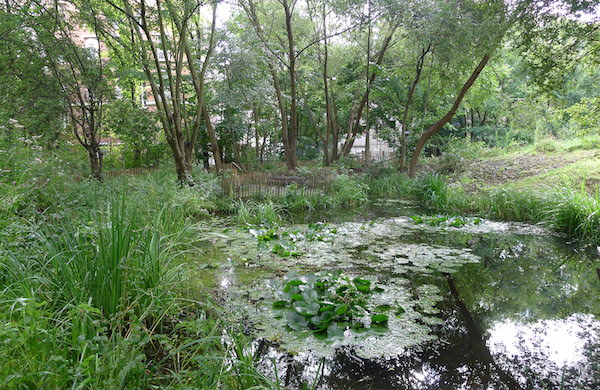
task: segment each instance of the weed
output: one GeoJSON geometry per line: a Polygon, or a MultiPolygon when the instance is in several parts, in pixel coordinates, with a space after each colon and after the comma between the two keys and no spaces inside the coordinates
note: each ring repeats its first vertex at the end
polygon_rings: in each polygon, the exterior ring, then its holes
{"type": "Polygon", "coordinates": [[[415,180],[413,184],[412,195],[417,201],[427,208],[437,210],[443,210],[448,206],[449,190],[447,184],[442,176],[434,174],[428,174],[415,180]]]}

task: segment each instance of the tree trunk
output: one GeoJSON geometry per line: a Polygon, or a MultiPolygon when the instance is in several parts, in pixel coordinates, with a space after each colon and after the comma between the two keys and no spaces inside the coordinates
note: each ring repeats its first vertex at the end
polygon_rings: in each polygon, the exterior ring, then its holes
{"type": "Polygon", "coordinates": [[[330,163],[337,160],[339,156],[339,138],[340,130],[339,119],[336,100],[335,99],[335,95],[331,92],[331,104],[333,113],[332,120],[332,148],[330,158],[330,163]]]}
{"type": "Polygon", "coordinates": [[[415,76],[407,94],[407,99],[403,115],[401,126],[401,152],[400,169],[403,173],[406,169],[407,151],[407,138],[408,116],[414,93],[419,82],[421,76],[424,63],[425,57],[431,48],[431,45],[427,49],[423,49],[418,59],[416,67],[416,71],[415,76]]]}
{"type": "Polygon", "coordinates": [[[260,158],[260,138],[258,122],[258,114],[257,110],[256,105],[253,105],[252,112],[252,116],[254,124],[254,133],[255,149],[255,153],[256,161],[258,162],[260,158]]]}
{"type": "Polygon", "coordinates": [[[458,94],[451,109],[437,122],[428,128],[421,136],[413,153],[409,169],[409,176],[414,177],[416,173],[416,169],[419,157],[425,145],[429,138],[449,122],[455,114],[468,90],[469,90],[485,67],[490,59],[490,55],[486,54],[482,59],[473,72],[458,94]]]}
{"type": "Polygon", "coordinates": [[[323,145],[324,149],[324,161],[327,166],[331,163],[331,159],[329,151],[329,146],[333,129],[333,120],[332,116],[329,89],[328,60],[328,46],[327,31],[326,4],[325,1],[322,5],[323,40],[324,51],[323,58],[323,66],[322,75],[324,87],[324,93],[326,109],[326,133],[323,145]]]}
{"type": "Polygon", "coordinates": [[[215,163],[215,168],[218,173],[222,168],[222,161],[217,138],[216,133],[212,124],[208,110],[204,103],[202,109],[202,114],[210,140],[211,149],[215,163]]]}
{"type": "Polygon", "coordinates": [[[285,13],[286,29],[288,41],[288,55],[290,79],[290,117],[288,134],[289,156],[288,170],[294,170],[298,167],[297,154],[298,120],[297,108],[297,85],[296,62],[295,44],[292,23],[293,10],[287,0],[282,1],[285,13]]]}
{"type": "Polygon", "coordinates": [[[273,66],[269,62],[268,66],[271,74],[276,95],[279,109],[282,132],[282,141],[284,150],[284,154],[286,159],[286,163],[288,170],[293,170],[293,164],[291,160],[291,156],[289,140],[288,126],[287,109],[285,105],[285,102],[279,79],[273,66]]]}
{"type": "MultiPolygon", "coordinates": [[[[368,92],[364,92],[361,100],[358,105],[354,104],[350,112],[346,139],[338,157],[348,156],[355,140],[359,127],[361,118],[368,99],[368,92]]],[[[398,26],[394,25],[389,33],[384,40],[381,48],[377,56],[376,65],[379,66],[383,61],[386,52],[389,47],[394,34],[398,26]]],[[[368,84],[369,86],[373,84],[377,75],[374,71],[370,76],[367,75],[368,84]]]]}
{"type": "Polygon", "coordinates": [[[102,168],[103,162],[102,153],[98,146],[92,146],[90,145],[87,149],[90,162],[92,176],[98,181],[102,181],[102,168]]]}

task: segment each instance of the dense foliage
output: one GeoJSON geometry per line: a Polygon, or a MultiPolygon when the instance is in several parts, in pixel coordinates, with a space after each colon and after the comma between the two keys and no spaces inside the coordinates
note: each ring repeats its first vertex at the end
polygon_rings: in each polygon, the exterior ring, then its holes
{"type": "MultiPolygon", "coordinates": [[[[584,245],[600,245],[600,198],[597,187],[595,152],[600,146],[600,64],[598,5],[592,1],[413,0],[327,1],[301,0],[241,0],[233,2],[185,0],[138,1],[8,0],[0,3],[0,367],[0,389],[53,388],[109,389],[182,388],[220,389],[283,388],[275,365],[272,376],[257,367],[248,331],[219,306],[219,293],[191,283],[200,267],[193,261],[213,243],[204,229],[217,214],[252,236],[268,256],[293,264],[310,244],[331,244],[339,237],[337,229],[321,221],[297,230],[285,229],[285,223],[300,213],[321,217],[334,208],[356,213],[380,199],[409,201],[422,212],[411,220],[440,230],[478,226],[483,218],[539,223],[584,245]],[[571,152],[579,160],[562,172],[569,178],[557,184],[542,173],[528,188],[473,181],[466,166],[480,159],[511,158],[517,153],[558,159],[571,152]],[[257,196],[242,199],[233,192],[250,171],[264,173],[257,196]],[[375,162],[366,146],[375,139],[395,150],[393,158],[375,162]]],[[[401,319],[404,309],[395,303],[372,304],[386,287],[352,272],[292,273],[272,283],[275,309],[290,331],[334,339],[355,331],[385,331],[388,321],[401,319]]]]}

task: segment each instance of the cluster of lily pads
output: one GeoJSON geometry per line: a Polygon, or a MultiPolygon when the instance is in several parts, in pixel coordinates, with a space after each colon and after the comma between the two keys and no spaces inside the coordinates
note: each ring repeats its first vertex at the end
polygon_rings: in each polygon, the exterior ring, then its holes
{"type": "Polygon", "coordinates": [[[438,226],[461,227],[469,224],[478,225],[483,221],[479,218],[470,218],[458,216],[451,217],[449,216],[437,216],[433,217],[423,216],[411,216],[411,218],[415,224],[426,224],[430,226],[438,226]]]}
{"type": "Polygon", "coordinates": [[[370,280],[358,277],[353,278],[340,272],[323,272],[300,275],[293,273],[286,275],[282,282],[270,281],[269,283],[275,294],[274,308],[280,310],[276,317],[285,319],[286,324],[291,330],[309,332],[325,335],[329,337],[343,337],[346,329],[385,328],[389,319],[390,312],[397,315],[403,314],[404,309],[398,305],[373,305],[373,295],[382,293],[384,289],[379,286],[374,286],[370,280]]]}
{"type": "Polygon", "coordinates": [[[268,248],[270,243],[274,244],[271,248],[271,252],[282,257],[299,256],[303,255],[298,247],[298,243],[305,241],[316,241],[331,242],[337,233],[337,229],[330,226],[324,222],[310,223],[307,230],[284,231],[277,225],[267,226],[269,225],[262,225],[248,230],[258,241],[259,247],[268,248]]]}

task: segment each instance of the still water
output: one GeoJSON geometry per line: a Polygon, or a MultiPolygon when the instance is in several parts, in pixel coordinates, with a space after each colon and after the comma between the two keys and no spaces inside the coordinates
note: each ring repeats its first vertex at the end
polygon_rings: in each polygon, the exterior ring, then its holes
{"type": "Polygon", "coordinates": [[[402,202],[376,202],[369,209],[344,213],[294,216],[291,222],[279,230],[301,235],[308,230],[307,222],[326,221],[332,233],[320,241],[298,240],[294,247],[302,255],[282,258],[272,252],[272,242],[260,245],[248,229],[238,229],[223,221],[204,229],[211,243],[198,263],[197,282],[199,289],[211,289],[236,320],[242,322],[254,338],[253,351],[265,373],[276,373],[290,389],[301,388],[303,384],[325,389],[600,389],[600,280],[595,268],[600,267],[596,254],[588,252],[537,226],[487,221],[470,222],[463,226],[417,224],[409,216],[421,213],[402,202]],[[400,305],[406,312],[391,317],[386,329],[359,333],[347,331],[343,339],[329,340],[289,330],[272,307],[273,293],[267,286],[267,280],[280,279],[291,270],[301,273],[340,270],[349,275],[366,277],[386,289],[373,300],[400,305]]]}

